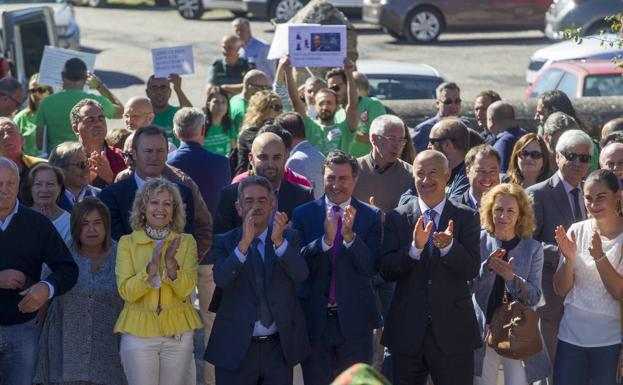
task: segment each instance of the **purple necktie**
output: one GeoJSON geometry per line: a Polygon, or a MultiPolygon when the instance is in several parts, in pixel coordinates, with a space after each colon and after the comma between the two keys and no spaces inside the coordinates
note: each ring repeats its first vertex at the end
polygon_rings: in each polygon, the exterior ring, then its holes
{"type": "Polygon", "coordinates": [[[332,247],[331,270],[331,278],[329,292],[329,304],[336,304],[336,276],[335,272],[336,268],[336,258],[338,253],[339,247],[342,242],[341,227],[342,229],[342,218],[340,214],[340,207],[336,205],[333,206],[334,216],[337,215],[338,219],[336,233],[332,247]]]}

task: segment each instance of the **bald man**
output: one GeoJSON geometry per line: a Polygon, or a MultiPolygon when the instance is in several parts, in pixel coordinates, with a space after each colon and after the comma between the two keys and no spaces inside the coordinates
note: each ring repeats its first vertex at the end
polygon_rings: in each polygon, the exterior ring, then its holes
{"type": "Polygon", "coordinates": [[[607,169],[615,173],[620,182],[623,183],[623,144],[615,142],[613,142],[604,147],[601,152],[599,158],[600,167],[603,169],[607,169]]]}
{"type": "Polygon", "coordinates": [[[247,72],[256,67],[246,59],[239,56],[239,50],[242,45],[240,38],[233,34],[223,37],[221,42],[222,54],[222,58],[216,59],[211,65],[208,71],[208,84],[221,86],[230,96],[241,92],[243,87],[243,78],[247,72]]]}
{"type": "Polygon", "coordinates": [[[248,106],[250,98],[256,93],[263,90],[268,90],[271,88],[268,77],[261,70],[253,69],[245,74],[242,80],[242,91],[230,98],[229,105],[229,114],[231,119],[233,132],[237,135],[239,128],[240,128],[248,106]]]}
{"type": "Polygon", "coordinates": [[[509,165],[514,145],[521,137],[528,132],[518,126],[516,121],[514,108],[510,103],[501,100],[493,103],[487,108],[487,126],[489,130],[495,137],[493,146],[499,154],[501,158],[500,172],[505,173],[509,165]]]}
{"type": "Polygon", "coordinates": [[[140,127],[150,125],[153,121],[155,115],[151,101],[146,97],[136,96],[129,99],[125,106],[123,117],[126,128],[132,132],[136,131],[140,127]]]}
{"type": "MultiPolygon", "coordinates": [[[[253,142],[251,152],[249,157],[254,175],[261,175],[270,181],[277,199],[277,209],[287,214],[288,218],[292,218],[292,213],[294,208],[304,203],[312,200],[312,190],[306,188],[283,179],[287,157],[285,145],[279,136],[273,133],[264,133],[257,136],[253,142]]],[[[214,231],[215,234],[223,233],[241,225],[242,221],[235,207],[238,182],[225,187],[219,191],[214,231]]]]}
{"type": "Polygon", "coordinates": [[[603,125],[601,133],[601,138],[604,138],[610,134],[614,132],[621,131],[623,131],[623,118],[619,117],[620,118],[615,118],[610,120],[603,125]]]}
{"type": "Polygon", "coordinates": [[[392,351],[394,384],[412,384],[423,385],[430,374],[435,385],[473,384],[473,351],[482,344],[467,282],[475,278],[480,270],[479,234],[480,226],[477,214],[468,207],[454,203],[446,197],[445,188],[451,174],[448,160],[443,153],[435,150],[425,150],[417,155],[413,165],[413,172],[418,198],[387,213],[385,219],[384,237],[379,265],[380,274],[385,280],[397,282],[395,294],[386,319],[382,343],[392,351]]]}

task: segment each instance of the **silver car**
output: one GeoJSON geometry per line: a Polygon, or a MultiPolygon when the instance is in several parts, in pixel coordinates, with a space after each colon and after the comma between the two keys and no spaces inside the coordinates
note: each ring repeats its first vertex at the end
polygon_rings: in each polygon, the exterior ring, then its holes
{"type": "Polygon", "coordinates": [[[551,5],[546,14],[545,19],[545,32],[548,38],[555,39],[564,39],[564,30],[581,28],[583,36],[598,34],[602,30],[609,30],[610,26],[604,19],[605,17],[617,14],[623,12],[623,2],[620,0],[555,0],[551,5]]]}

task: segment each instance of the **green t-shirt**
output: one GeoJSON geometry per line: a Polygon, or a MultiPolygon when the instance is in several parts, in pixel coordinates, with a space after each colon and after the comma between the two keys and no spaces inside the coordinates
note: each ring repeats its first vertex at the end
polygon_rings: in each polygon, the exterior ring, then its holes
{"type": "MultiPolygon", "coordinates": [[[[359,98],[358,109],[359,122],[358,123],[357,132],[364,134],[368,137],[371,123],[375,118],[386,113],[385,107],[377,98],[371,97],[362,97],[359,98]]],[[[348,146],[346,151],[357,158],[367,154],[371,151],[371,144],[363,143],[356,140],[356,135],[352,135],[352,139],[348,146]]],[[[341,119],[346,120],[346,113],[344,109],[341,109],[336,112],[336,120],[341,119]]]]}
{"type": "Polygon", "coordinates": [[[203,148],[208,151],[225,156],[229,154],[232,139],[235,139],[235,135],[232,136],[233,129],[226,132],[224,127],[219,125],[211,125],[207,131],[204,141],[203,148]]]}
{"type": "Polygon", "coordinates": [[[77,139],[71,127],[70,114],[71,109],[82,99],[93,99],[99,102],[103,107],[106,118],[112,118],[115,111],[115,107],[109,100],[102,96],[84,92],[76,89],[66,89],[46,97],[42,101],[37,111],[35,122],[37,127],[47,127],[47,152],[50,153],[58,144],[68,141],[76,141],[77,139]]]}
{"type": "Polygon", "coordinates": [[[30,111],[27,107],[21,111],[14,117],[14,121],[19,128],[21,134],[24,139],[23,152],[28,155],[35,156],[39,153],[36,146],[36,124],[35,120],[36,116],[36,112],[30,111]]]}
{"type": "Polygon", "coordinates": [[[325,155],[334,150],[338,149],[344,151],[350,142],[352,135],[345,120],[335,120],[335,124],[330,126],[323,126],[320,122],[313,120],[306,116],[304,122],[307,140],[325,155]]]}
{"type": "Polygon", "coordinates": [[[238,94],[229,99],[229,115],[231,119],[232,125],[232,130],[234,137],[236,137],[242,124],[243,119],[245,115],[249,102],[249,101],[243,98],[241,94],[238,94]]]}
{"type": "Polygon", "coordinates": [[[175,114],[181,107],[176,107],[168,105],[165,111],[161,112],[154,112],[154,118],[152,124],[165,128],[169,140],[173,142],[178,148],[180,144],[178,139],[174,136],[173,131],[173,118],[175,114]]]}

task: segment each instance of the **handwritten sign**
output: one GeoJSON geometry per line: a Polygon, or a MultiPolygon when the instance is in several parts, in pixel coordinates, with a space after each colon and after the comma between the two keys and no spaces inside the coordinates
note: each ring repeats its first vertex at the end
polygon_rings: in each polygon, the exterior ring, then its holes
{"type": "Polygon", "coordinates": [[[181,75],[194,73],[194,63],[193,50],[191,45],[186,45],[184,46],[169,47],[152,49],[152,57],[154,73],[155,77],[160,78],[165,78],[172,74],[176,74],[181,75]]]}
{"type": "Polygon", "coordinates": [[[96,55],[94,54],[50,46],[45,46],[43,56],[40,64],[39,75],[39,83],[51,86],[57,89],[61,89],[63,85],[61,74],[66,61],[72,58],[78,58],[85,62],[88,71],[92,73],[94,71],[96,55]]]}

